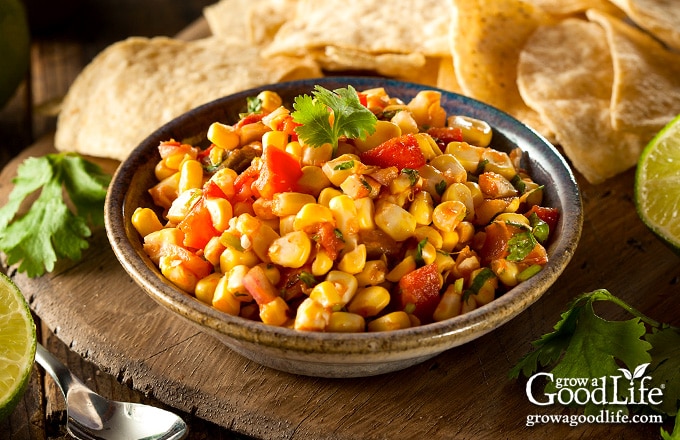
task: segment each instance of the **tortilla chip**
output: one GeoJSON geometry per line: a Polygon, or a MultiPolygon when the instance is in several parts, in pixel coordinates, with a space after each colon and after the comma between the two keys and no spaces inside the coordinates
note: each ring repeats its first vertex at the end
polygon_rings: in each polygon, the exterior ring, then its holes
{"type": "Polygon", "coordinates": [[[298,0],[295,17],[281,26],[271,45],[264,50],[263,55],[267,56],[280,55],[304,55],[311,50],[332,46],[375,54],[384,53],[404,54],[419,53],[425,56],[449,56],[447,32],[451,9],[448,0],[421,0],[417,2],[410,0],[362,0],[349,3],[345,0],[298,0]]]}
{"type": "Polygon", "coordinates": [[[517,88],[517,64],[520,52],[528,38],[540,25],[553,23],[555,19],[530,3],[520,0],[503,1],[477,0],[453,0],[455,11],[451,29],[451,48],[457,79],[464,94],[496,107],[510,114],[549,137],[552,135],[540,116],[525,104],[517,88]]]}
{"type": "Polygon", "coordinates": [[[608,39],[614,65],[614,84],[611,105],[613,127],[618,130],[634,131],[646,135],[657,132],[675,116],[680,113],[680,53],[671,52],[647,34],[615,18],[595,10],[588,10],[587,17],[604,28],[608,39]]]}
{"type": "Polygon", "coordinates": [[[134,37],[111,45],[99,54],[78,76],[67,93],[58,120],[54,144],[59,151],[72,151],[122,160],[149,134],[166,122],[193,108],[223,96],[252,87],[285,80],[319,77],[321,74],[317,64],[307,58],[278,57],[266,60],[260,58],[258,49],[252,45],[215,38],[210,38],[188,42],[163,37],[151,38],[134,37]]]}
{"type": "Polygon", "coordinates": [[[456,93],[462,94],[462,90],[457,80],[455,73],[454,65],[452,57],[445,57],[440,59],[439,68],[437,74],[437,81],[435,86],[442,89],[456,93]]]}
{"type": "Polygon", "coordinates": [[[281,26],[294,15],[297,0],[222,0],[204,8],[203,13],[213,36],[224,38],[236,38],[240,40],[246,39],[249,43],[256,45],[262,45],[270,43],[281,26]]]}
{"type": "Polygon", "coordinates": [[[604,30],[598,24],[572,18],[553,26],[541,26],[527,42],[519,58],[518,71],[518,83],[519,89],[526,102],[538,111],[551,126],[558,142],[574,167],[591,183],[599,183],[627,169],[636,163],[641,149],[640,137],[634,134],[614,130],[611,123],[610,105],[614,76],[613,64],[604,30]]]}
{"type": "Polygon", "coordinates": [[[621,11],[608,0],[526,0],[529,2],[542,9],[549,14],[565,16],[574,15],[582,13],[589,9],[595,9],[607,12],[611,14],[617,14],[621,11]]]}
{"type": "Polygon", "coordinates": [[[322,67],[331,71],[354,70],[370,70],[381,75],[387,76],[404,77],[411,75],[415,71],[419,71],[426,66],[426,57],[420,53],[409,53],[405,54],[397,53],[384,53],[376,54],[368,53],[364,51],[333,46],[325,46],[325,56],[317,58],[322,67]]]}
{"type": "Polygon", "coordinates": [[[680,4],[675,0],[610,0],[615,4],[625,11],[633,22],[649,32],[659,39],[671,48],[680,49],[680,4]]]}

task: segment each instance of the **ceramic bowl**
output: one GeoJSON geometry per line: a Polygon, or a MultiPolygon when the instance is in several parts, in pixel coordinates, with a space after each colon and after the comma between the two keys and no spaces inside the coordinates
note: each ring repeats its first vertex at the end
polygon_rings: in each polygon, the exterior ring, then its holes
{"type": "Polygon", "coordinates": [[[161,127],[140,144],[120,166],[112,180],[106,202],[106,228],[111,245],[122,266],[146,293],[168,310],[216,337],[234,351],[257,363],[290,373],[321,377],[363,377],[395,371],[423,362],[450,348],[464,344],[497,328],[525,310],[548,290],[568,264],[577,246],[582,226],[582,202],[576,181],[566,161],[552,145],[531,129],[504,113],[477,101],[442,90],[442,106],[450,113],[462,114],[487,121],[493,128],[493,144],[496,149],[509,151],[511,147],[519,147],[526,152],[528,171],[535,181],[545,185],[544,196],[545,205],[558,208],[561,214],[557,229],[548,247],[549,263],[541,272],[490,303],[466,314],[444,321],[398,331],[344,334],[300,331],[272,326],[223,313],[182,292],[165,279],[143,251],[140,237],[131,224],[132,213],[139,206],[154,206],[146,190],[155,184],[154,167],[160,158],[157,147],[160,142],[171,138],[206,147],[206,130],[214,120],[234,124],[243,108],[247,98],[265,89],[277,91],[289,105],[295,96],[310,92],[316,83],[330,90],[345,87],[349,84],[358,90],[384,86],[390,96],[399,97],[406,101],[428,87],[379,78],[328,77],[319,79],[274,84],[224,97],[194,109],[161,127]]]}

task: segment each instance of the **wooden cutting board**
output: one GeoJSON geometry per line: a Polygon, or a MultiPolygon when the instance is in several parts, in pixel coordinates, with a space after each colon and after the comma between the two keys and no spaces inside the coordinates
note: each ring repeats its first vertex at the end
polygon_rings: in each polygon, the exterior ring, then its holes
{"type": "MultiPolygon", "coordinates": [[[[246,435],[263,439],[424,439],[615,438],[634,439],[658,437],[659,425],[586,424],[574,427],[565,424],[525,425],[528,414],[584,414],[581,408],[569,409],[561,406],[539,407],[529,403],[525,391],[526,380],[509,380],[508,371],[530,348],[530,342],[551,329],[571,298],[580,293],[605,287],[656,320],[680,325],[680,306],[678,286],[680,279],[680,259],[651,235],[637,217],[632,201],[633,171],[598,186],[581,182],[585,211],[585,222],[580,246],[564,274],[542,299],[511,322],[471,343],[451,350],[420,365],[386,375],[356,379],[325,379],[296,376],[265,368],[243,358],[189,324],[166,311],[147,296],[122,269],[111,250],[104,229],[96,230],[81,262],[61,262],[52,273],[32,280],[10,268],[9,273],[30,301],[31,308],[52,331],[73,350],[129,386],[178,409],[246,435]]],[[[6,201],[18,163],[29,155],[40,155],[53,151],[52,137],[46,137],[18,157],[0,173],[0,204],[6,201]]],[[[118,162],[104,160],[99,162],[112,173],[118,162]]],[[[617,310],[611,318],[628,318],[617,310]]]]}

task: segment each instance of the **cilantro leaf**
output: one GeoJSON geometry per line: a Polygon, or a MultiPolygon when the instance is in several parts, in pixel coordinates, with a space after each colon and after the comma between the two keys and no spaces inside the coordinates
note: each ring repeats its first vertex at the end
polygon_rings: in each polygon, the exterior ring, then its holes
{"type": "Polygon", "coordinates": [[[26,159],[19,167],[8,201],[0,210],[0,249],[7,255],[8,265],[19,263],[18,271],[27,273],[28,277],[36,277],[53,270],[55,262],[61,258],[68,258],[76,261],[80,259],[82,250],[88,247],[87,238],[92,234],[88,222],[94,225],[104,225],[104,204],[106,189],[111,177],[103,172],[98,166],[73,153],[56,153],[26,159]],[[18,214],[25,200],[39,189],[39,194],[26,213],[18,214]],[[73,207],[72,209],[64,199],[64,189],[73,207]]]}
{"type": "Polygon", "coordinates": [[[300,124],[295,130],[300,138],[306,143],[317,147],[328,143],[337,148],[339,139],[343,136],[362,139],[375,132],[377,118],[371,111],[361,104],[356,90],[351,86],[331,91],[317,85],[312,93],[313,96],[303,95],[296,97],[294,101],[292,116],[294,121],[300,124]]]}
{"type": "MultiPolygon", "coordinates": [[[[648,333],[646,339],[652,346],[650,353],[652,360],[650,367],[652,379],[651,386],[664,388],[664,399],[658,410],[670,416],[677,416],[678,408],[678,404],[680,404],[680,332],[677,328],[665,327],[660,330],[648,333]]],[[[678,433],[680,436],[680,429],[678,433]]]]}

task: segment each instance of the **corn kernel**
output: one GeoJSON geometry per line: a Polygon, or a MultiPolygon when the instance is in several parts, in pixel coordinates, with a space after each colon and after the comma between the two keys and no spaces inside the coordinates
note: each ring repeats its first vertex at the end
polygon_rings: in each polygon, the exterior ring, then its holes
{"type": "Polygon", "coordinates": [[[212,304],[215,308],[231,315],[237,316],[239,313],[241,304],[227,288],[228,279],[226,275],[223,275],[220,279],[215,288],[212,304]]]}
{"type": "Polygon", "coordinates": [[[455,285],[451,284],[447,288],[443,294],[433,314],[434,321],[442,321],[457,316],[461,313],[462,297],[461,293],[456,291],[455,285]]]}
{"type": "Polygon", "coordinates": [[[387,273],[386,278],[389,281],[394,282],[398,282],[403,276],[412,271],[416,269],[416,261],[412,255],[407,255],[403,260],[393,267],[391,271],[387,273]]]}
{"type": "Polygon", "coordinates": [[[321,276],[326,274],[332,269],[334,262],[324,250],[320,249],[316,254],[312,263],[312,274],[315,276],[321,276]]]}
{"type": "Polygon", "coordinates": [[[360,230],[367,231],[375,229],[374,216],[375,209],[374,204],[372,199],[367,197],[356,199],[355,198],[354,203],[356,208],[358,224],[360,230]]]}
{"type": "Polygon", "coordinates": [[[447,201],[439,204],[434,208],[433,215],[433,223],[440,231],[453,231],[458,224],[466,217],[466,208],[465,204],[459,201],[447,201]]]}
{"type": "Polygon", "coordinates": [[[203,168],[201,164],[198,160],[187,160],[182,165],[180,169],[180,178],[178,186],[178,190],[180,194],[189,189],[198,189],[202,187],[203,183],[203,168]]]}
{"type": "Polygon", "coordinates": [[[149,208],[144,208],[138,207],[134,212],[131,221],[136,230],[139,232],[142,237],[154,232],[161,230],[163,226],[160,222],[155,212],[149,208]]]}
{"type": "Polygon", "coordinates": [[[322,170],[319,166],[308,165],[302,167],[302,175],[298,180],[296,186],[302,192],[313,195],[314,197],[318,197],[323,189],[329,187],[331,183],[330,182],[322,170]]]}
{"type": "Polygon", "coordinates": [[[259,305],[260,309],[260,317],[263,323],[276,326],[283,326],[288,320],[289,307],[282,297],[276,297],[275,299],[267,303],[259,305]]]}
{"type": "Polygon", "coordinates": [[[304,206],[308,204],[316,204],[316,200],[313,195],[295,192],[276,193],[273,198],[272,212],[277,216],[280,217],[297,214],[302,208],[304,206]]]}
{"type": "Polygon", "coordinates": [[[366,246],[362,243],[342,256],[338,264],[338,269],[351,274],[357,274],[364,269],[366,261],[366,246]]]}
{"type": "Polygon", "coordinates": [[[330,320],[331,311],[318,302],[310,298],[306,298],[298,307],[295,319],[294,327],[296,330],[313,331],[323,331],[327,326],[330,320]]]}
{"type": "Polygon", "coordinates": [[[203,257],[208,261],[215,266],[219,266],[220,257],[226,248],[221,242],[219,236],[215,236],[210,238],[208,242],[205,246],[203,252],[203,257]]]}
{"type": "Polygon", "coordinates": [[[306,233],[302,231],[294,231],[274,240],[268,250],[268,255],[272,262],[285,267],[296,268],[302,267],[306,263],[310,256],[312,247],[310,239],[306,233]]]}
{"type": "Polygon", "coordinates": [[[282,100],[280,96],[275,92],[266,90],[259,93],[256,98],[260,100],[262,109],[265,113],[269,113],[273,111],[282,106],[282,100]]]}
{"type": "Polygon", "coordinates": [[[343,303],[347,304],[352,299],[356,293],[358,288],[358,282],[355,276],[351,274],[338,270],[332,270],[326,275],[326,280],[334,284],[336,289],[342,297],[343,303]]]}
{"type": "Polygon", "coordinates": [[[414,217],[418,225],[429,225],[432,221],[432,215],[434,208],[432,197],[427,191],[420,191],[415,194],[414,199],[409,207],[409,211],[414,217]]]}
{"type": "Polygon", "coordinates": [[[232,150],[238,147],[240,143],[240,138],[238,132],[234,127],[217,122],[213,122],[208,129],[207,138],[212,143],[227,151],[232,150]]]}
{"type": "Polygon", "coordinates": [[[284,151],[288,142],[288,135],[281,131],[269,131],[263,134],[262,138],[262,142],[263,150],[267,148],[273,147],[278,149],[284,151]]]}
{"type": "Polygon", "coordinates": [[[194,292],[195,297],[202,302],[211,305],[216,287],[219,281],[222,277],[221,273],[214,272],[207,276],[197,281],[194,292]]]}
{"type": "Polygon", "coordinates": [[[488,123],[482,120],[466,116],[455,115],[448,118],[447,125],[451,127],[457,127],[462,130],[463,140],[478,147],[486,147],[490,144],[492,136],[492,130],[488,123]]]}
{"type": "Polygon", "coordinates": [[[318,302],[325,307],[333,309],[337,311],[345,305],[340,294],[336,288],[334,283],[326,280],[319,283],[320,284],[315,285],[309,295],[310,298],[318,302]]]}
{"type": "Polygon", "coordinates": [[[335,197],[344,194],[336,188],[331,187],[323,188],[317,198],[317,203],[324,206],[328,207],[331,199],[335,197]]]}
{"type": "Polygon", "coordinates": [[[297,231],[301,231],[319,223],[323,223],[327,222],[335,225],[335,219],[332,210],[323,205],[315,203],[308,203],[301,208],[294,217],[293,225],[293,229],[297,231]]]}
{"type": "Polygon", "coordinates": [[[411,321],[408,314],[402,311],[395,311],[369,322],[368,325],[368,331],[372,332],[385,331],[390,331],[407,328],[411,327],[411,321]]]}
{"type": "Polygon", "coordinates": [[[381,286],[371,286],[367,287],[359,288],[353,298],[347,305],[347,309],[349,312],[358,314],[364,317],[370,317],[378,315],[389,303],[391,298],[388,290],[381,286]]]}
{"type": "Polygon", "coordinates": [[[362,271],[355,275],[358,285],[363,287],[371,285],[378,285],[384,283],[387,270],[387,265],[385,261],[381,260],[371,260],[366,262],[362,271]]]}
{"type": "Polygon", "coordinates": [[[233,216],[233,209],[231,204],[227,199],[221,198],[206,198],[204,202],[207,209],[210,214],[214,228],[221,233],[229,227],[229,222],[233,216]]]}
{"type": "Polygon", "coordinates": [[[364,332],[366,328],[365,318],[357,314],[340,311],[331,313],[329,321],[326,328],[326,331],[333,332],[364,332]]]}
{"type": "Polygon", "coordinates": [[[417,225],[415,217],[403,208],[392,203],[387,202],[383,202],[376,205],[375,223],[380,229],[396,241],[404,241],[413,235],[417,225]]]}

